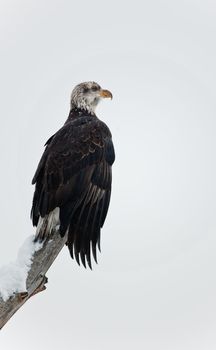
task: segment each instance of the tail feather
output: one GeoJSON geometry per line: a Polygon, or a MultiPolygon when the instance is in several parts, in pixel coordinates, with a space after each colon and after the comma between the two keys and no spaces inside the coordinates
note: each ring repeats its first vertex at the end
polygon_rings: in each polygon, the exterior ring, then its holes
{"type": "Polygon", "coordinates": [[[48,238],[52,231],[60,224],[59,217],[59,209],[58,207],[56,208],[48,214],[43,217],[40,216],[39,219],[36,231],[35,240],[36,241],[42,241],[48,238]]]}

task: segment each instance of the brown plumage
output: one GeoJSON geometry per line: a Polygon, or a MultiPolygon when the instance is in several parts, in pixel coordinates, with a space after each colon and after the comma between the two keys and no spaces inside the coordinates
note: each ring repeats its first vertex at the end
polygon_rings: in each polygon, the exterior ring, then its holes
{"type": "Polygon", "coordinates": [[[64,126],[47,141],[45,150],[39,164],[32,182],[35,186],[31,215],[34,226],[37,226],[36,239],[41,240],[45,239],[56,225],[60,224],[59,231],[63,237],[68,229],[68,239],[67,246],[73,259],[74,255],[79,264],[80,260],[86,267],[86,259],[91,269],[91,252],[97,262],[96,246],[100,247],[100,232],[105,220],[110,201],[112,174],[111,168],[115,157],[111,134],[106,124],[97,118],[94,112],[96,106],[101,97],[113,97],[108,90],[102,90],[99,85],[93,82],[79,84],[73,91],[71,98],[71,108],[69,116],[64,126]],[[55,210],[59,207],[59,212],[55,210]]]}

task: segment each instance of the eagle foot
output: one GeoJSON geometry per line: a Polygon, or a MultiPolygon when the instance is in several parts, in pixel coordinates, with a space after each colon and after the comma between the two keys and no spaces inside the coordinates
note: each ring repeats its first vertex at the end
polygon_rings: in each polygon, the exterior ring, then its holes
{"type": "Polygon", "coordinates": [[[48,283],[48,279],[45,275],[44,276],[41,272],[40,277],[42,277],[42,282],[40,282],[44,284],[48,283]]]}
{"type": "Polygon", "coordinates": [[[31,296],[35,295],[36,294],[45,290],[46,290],[46,288],[45,284],[48,283],[48,279],[45,275],[41,274],[40,273],[40,277],[42,277],[42,280],[40,284],[39,285],[32,294],[31,296]]]}
{"type": "Polygon", "coordinates": [[[28,292],[21,292],[17,294],[19,301],[22,301],[28,297],[28,292]]]}

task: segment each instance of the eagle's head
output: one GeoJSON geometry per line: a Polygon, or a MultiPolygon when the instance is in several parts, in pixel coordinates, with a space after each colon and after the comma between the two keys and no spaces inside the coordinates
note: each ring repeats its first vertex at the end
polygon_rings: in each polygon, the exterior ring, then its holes
{"type": "Polygon", "coordinates": [[[77,85],[73,90],[71,96],[71,109],[76,108],[88,111],[89,113],[94,114],[96,106],[102,98],[111,98],[112,100],[112,94],[110,91],[102,89],[98,83],[94,82],[85,82],[77,85]]]}

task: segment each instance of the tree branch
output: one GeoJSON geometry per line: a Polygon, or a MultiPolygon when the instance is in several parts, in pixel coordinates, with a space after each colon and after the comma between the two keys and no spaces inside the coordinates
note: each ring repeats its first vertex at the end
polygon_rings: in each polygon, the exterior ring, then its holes
{"type": "Polygon", "coordinates": [[[26,287],[27,291],[22,292],[16,294],[6,301],[0,298],[0,330],[13,315],[29,298],[38,293],[46,289],[45,285],[48,281],[45,275],[48,270],[54,261],[65,244],[67,240],[67,234],[63,238],[59,235],[58,231],[54,231],[49,237],[49,239],[44,242],[42,248],[34,253],[30,270],[29,270],[26,283],[26,287]]]}

